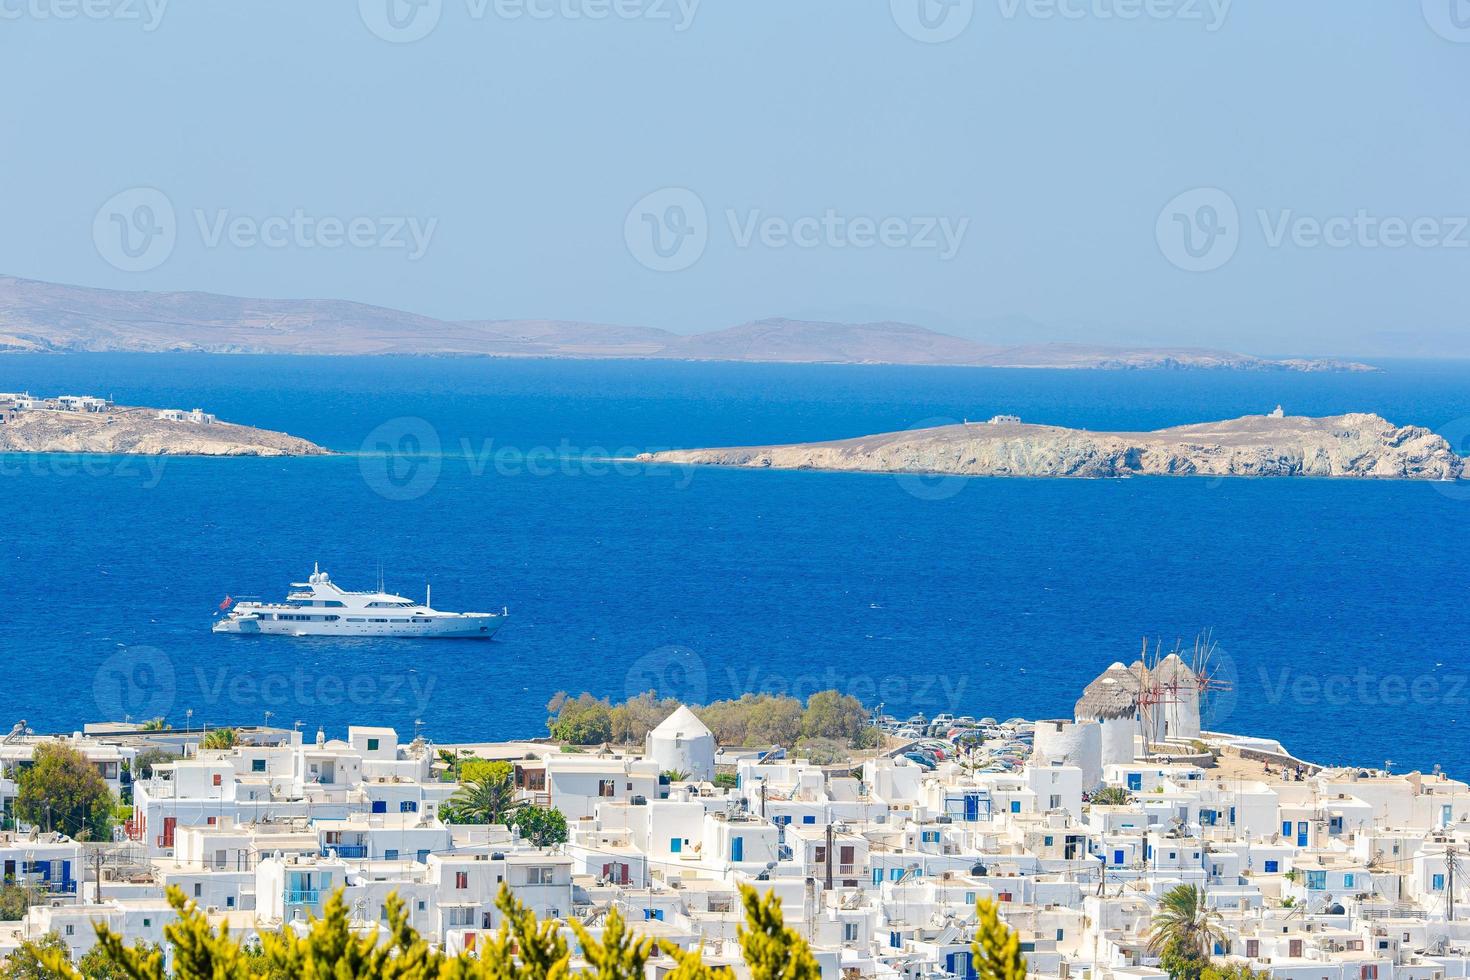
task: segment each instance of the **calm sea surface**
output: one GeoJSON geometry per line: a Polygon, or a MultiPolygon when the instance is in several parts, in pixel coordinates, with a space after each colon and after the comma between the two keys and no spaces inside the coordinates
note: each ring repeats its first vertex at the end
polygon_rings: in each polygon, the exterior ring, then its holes
{"type": "Polygon", "coordinates": [[[1464,449],[1470,421],[1470,366],[1395,362],[1376,375],[1083,372],[436,359],[337,359],[171,355],[0,356],[0,390],[109,394],[122,403],[206,409],[225,419],[285,430],[351,455],[290,460],[4,457],[0,535],[0,726],[22,718],[39,730],[65,730],[102,717],[166,715],[173,723],[270,723],[341,734],[348,723],[387,724],[445,741],[542,733],[547,699],[560,689],[620,697],[652,686],[695,701],[753,690],[845,689],[890,711],[1060,718],[1090,679],[1112,661],[1135,658],[1145,637],[1171,642],[1213,627],[1223,689],[1208,708],[1212,727],[1277,736],[1301,756],[1470,773],[1466,592],[1470,486],[1307,480],[930,480],[842,474],[650,469],[602,460],[647,449],[837,438],[1007,412],[1035,421],[1091,428],[1146,428],[1268,411],[1281,402],[1292,415],[1368,411],[1442,431],[1464,449]],[[213,636],[208,625],[224,595],[279,598],[317,562],[345,587],[387,586],[451,609],[511,609],[511,619],[494,643],[302,640],[213,636]]]}

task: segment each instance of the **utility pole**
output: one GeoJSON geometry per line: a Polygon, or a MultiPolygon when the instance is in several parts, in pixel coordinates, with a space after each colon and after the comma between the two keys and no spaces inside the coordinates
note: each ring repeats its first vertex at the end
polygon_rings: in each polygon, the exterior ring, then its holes
{"type": "Polygon", "coordinates": [[[834,825],[829,821],[826,827],[825,875],[825,885],[827,890],[831,891],[833,887],[833,872],[832,868],[834,841],[834,825]]]}
{"type": "Polygon", "coordinates": [[[1454,922],[1455,912],[1454,904],[1455,900],[1455,872],[1457,860],[1454,845],[1447,845],[1446,855],[1447,861],[1447,917],[1448,921],[1454,922]]]}
{"type": "Polygon", "coordinates": [[[95,904],[102,905],[102,891],[101,887],[102,879],[102,856],[101,849],[99,848],[94,851],[94,878],[95,904]]]}

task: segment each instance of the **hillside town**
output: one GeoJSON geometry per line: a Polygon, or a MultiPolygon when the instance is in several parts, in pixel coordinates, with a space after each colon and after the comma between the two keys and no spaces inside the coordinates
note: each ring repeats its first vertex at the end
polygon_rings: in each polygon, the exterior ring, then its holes
{"type": "Polygon", "coordinates": [[[1212,957],[1289,980],[1446,980],[1470,971],[1470,925],[1461,925],[1469,893],[1457,854],[1470,843],[1470,785],[1442,774],[1325,767],[1294,758],[1275,740],[1200,730],[1201,705],[1212,685],[1203,665],[1175,656],[1111,666],[1085,687],[1069,719],[877,719],[883,739],[842,762],[817,762],[777,747],[723,746],[694,710],[679,705],[632,747],[569,746],[548,740],[442,746],[383,727],[350,727],[342,738],[265,727],[204,731],[110,723],[65,736],[36,735],[22,721],[0,745],[0,795],[8,828],[0,838],[5,886],[33,896],[0,926],[0,956],[52,936],[77,961],[91,949],[99,920],[131,943],[161,943],[175,913],[164,893],[175,887],[234,937],[303,928],[339,890],[358,931],[384,931],[390,894],[402,899],[411,925],[439,950],[473,954],[502,923],[495,899],[502,886],[543,919],[580,922],[595,936],[613,908],[639,932],[739,969],[740,886],[779,895],[787,925],[807,940],[826,980],[878,977],[971,980],[977,900],[996,902],[1034,977],[1145,980],[1169,975],[1146,941],[1163,897],[1181,885],[1200,888],[1219,926],[1212,957]],[[132,809],[104,843],[87,842],[89,824],[48,811],[39,824],[19,818],[28,773],[74,752],[132,809]]]}
{"type": "MultiPolygon", "coordinates": [[[[111,399],[88,395],[61,395],[53,397],[34,397],[28,392],[0,392],[0,424],[10,423],[23,413],[46,412],[56,412],[107,415],[128,410],[116,405],[111,399]]],[[[218,421],[216,416],[197,407],[187,411],[180,409],[164,409],[154,410],[154,416],[157,420],[187,422],[199,425],[213,424],[218,421]]]]}

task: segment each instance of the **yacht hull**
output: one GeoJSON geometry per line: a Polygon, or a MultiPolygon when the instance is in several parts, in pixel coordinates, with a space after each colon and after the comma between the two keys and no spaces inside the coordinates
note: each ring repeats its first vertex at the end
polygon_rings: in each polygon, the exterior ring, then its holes
{"type": "Polygon", "coordinates": [[[501,615],[432,618],[425,622],[382,623],[364,622],[307,622],[249,617],[233,617],[216,621],[213,632],[243,635],[269,635],[284,636],[442,638],[449,639],[490,639],[502,625],[505,617],[501,615]]]}

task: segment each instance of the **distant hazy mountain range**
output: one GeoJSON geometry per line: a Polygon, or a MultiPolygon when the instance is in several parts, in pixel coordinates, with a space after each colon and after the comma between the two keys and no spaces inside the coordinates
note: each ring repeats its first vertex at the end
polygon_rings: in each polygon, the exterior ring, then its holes
{"type": "Polygon", "coordinates": [[[1247,370],[1341,371],[1375,370],[1366,365],[1336,360],[1279,360],[1194,348],[1118,348],[1073,344],[988,345],[901,322],[846,324],[769,318],[692,336],[654,328],[549,320],[448,321],[349,301],[248,299],[196,292],[138,292],[97,289],[0,276],[0,351],[184,351],[342,355],[394,354],[598,358],[648,358],[761,362],[909,364],[1030,368],[1201,368],[1247,370]]]}

